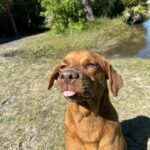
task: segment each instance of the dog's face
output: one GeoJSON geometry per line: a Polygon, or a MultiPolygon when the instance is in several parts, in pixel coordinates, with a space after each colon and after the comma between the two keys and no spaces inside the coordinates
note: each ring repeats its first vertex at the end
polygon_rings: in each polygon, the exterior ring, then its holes
{"type": "Polygon", "coordinates": [[[65,57],[60,64],[56,65],[56,66],[52,71],[49,82],[49,89],[51,88],[54,82],[54,80],[58,80],[56,84],[58,88],[68,100],[81,102],[79,101],[85,101],[91,99],[100,95],[104,92],[107,87],[107,79],[109,79],[110,88],[115,97],[116,96],[117,96],[118,91],[121,87],[123,82],[122,81],[121,77],[112,67],[104,58],[97,54],[92,52],[86,51],[75,51],[70,53],[66,56],[65,57]]]}

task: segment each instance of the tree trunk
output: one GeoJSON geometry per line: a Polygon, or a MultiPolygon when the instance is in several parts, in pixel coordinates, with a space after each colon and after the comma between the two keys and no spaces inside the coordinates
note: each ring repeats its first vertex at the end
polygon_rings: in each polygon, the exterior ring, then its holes
{"type": "Polygon", "coordinates": [[[85,20],[88,21],[94,21],[95,20],[93,12],[91,5],[91,1],[89,0],[82,0],[82,4],[84,8],[85,20]]]}
{"type": "Polygon", "coordinates": [[[6,8],[8,12],[12,25],[15,35],[18,36],[18,31],[16,26],[15,21],[10,9],[9,5],[9,1],[7,0],[6,4],[6,8]]]}

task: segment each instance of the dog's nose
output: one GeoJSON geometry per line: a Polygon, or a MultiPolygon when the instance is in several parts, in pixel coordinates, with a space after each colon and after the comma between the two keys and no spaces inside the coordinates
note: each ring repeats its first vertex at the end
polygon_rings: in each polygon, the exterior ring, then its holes
{"type": "Polygon", "coordinates": [[[68,84],[75,82],[79,77],[79,73],[75,71],[70,70],[66,70],[66,71],[61,72],[59,77],[63,83],[68,84]]]}

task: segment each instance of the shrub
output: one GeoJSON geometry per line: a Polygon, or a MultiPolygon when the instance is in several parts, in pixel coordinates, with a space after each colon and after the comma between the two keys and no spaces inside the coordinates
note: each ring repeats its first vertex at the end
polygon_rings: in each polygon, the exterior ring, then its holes
{"type": "MultiPolygon", "coordinates": [[[[52,28],[54,31],[63,32],[67,29],[71,30],[69,31],[75,30],[79,31],[83,29],[84,29],[84,27],[86,20],[84,17],[85,15],[84,9],[82,3],[83,0],[40,0],[43,7],[46,11],[41,14],[45,16],[51,18],[51,24],[52,28]]],[[[92,8],[93,13],[95,17],[105,16],[112,17],[113,17],[122,12],[123,8],[123,6],[121,0],[90,0],[92,1],[89,0],[90,5],[92,8]]]]}
{"type": "Polygon", "coordinates": [[[72,30],[82,30],[84,22],[83,17],[83,13],[82,2],[77,0],[53,0],[49,1],[41,0],[41,2],[42,6],[47,10],[41,14],[48,17],[49,17],[53,20],[51,20],[51,25],[54,31],[56,31],[63,32],[66,28],[70,28],[72,30]]]}

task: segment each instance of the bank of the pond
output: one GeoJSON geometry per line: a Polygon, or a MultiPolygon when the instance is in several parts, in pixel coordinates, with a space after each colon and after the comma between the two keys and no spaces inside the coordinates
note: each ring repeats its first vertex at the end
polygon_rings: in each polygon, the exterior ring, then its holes
{"type": "Polygon", "coordinates": [[[148,18],[148,19],[144,21],[144,23],[137,25],[132,26],[132,33],[130,37],[129,38],[122,41],[114,48],[110,49],[109,51],[105,52],[105,55],[109,57],[137,57],[146,58],[150,58],[150,18],[148,18]]]}
{"type": "Polygon", "coordinates": [[[39,35],[33,36],[33,37],[26,40],[22,46],[18,49],[18,53],[19,53],[21,57],[28,59],[35,59],[43,57],[50,58],[60,58],[70,51],[72,50],[81,49],[85,49],[94,50],[101,53],[102,52],[107,51],[118,45],[119,41],[122,41],[129,38],[132,34],[132,30],[130,26],[123,22],[122,18],[112,19],[105,18],[101,18],[95,23],[88,25],[88,30],[83,31],[65,35],[63,34],[56,35],[51,32],[47,32],[39,35]]]}

